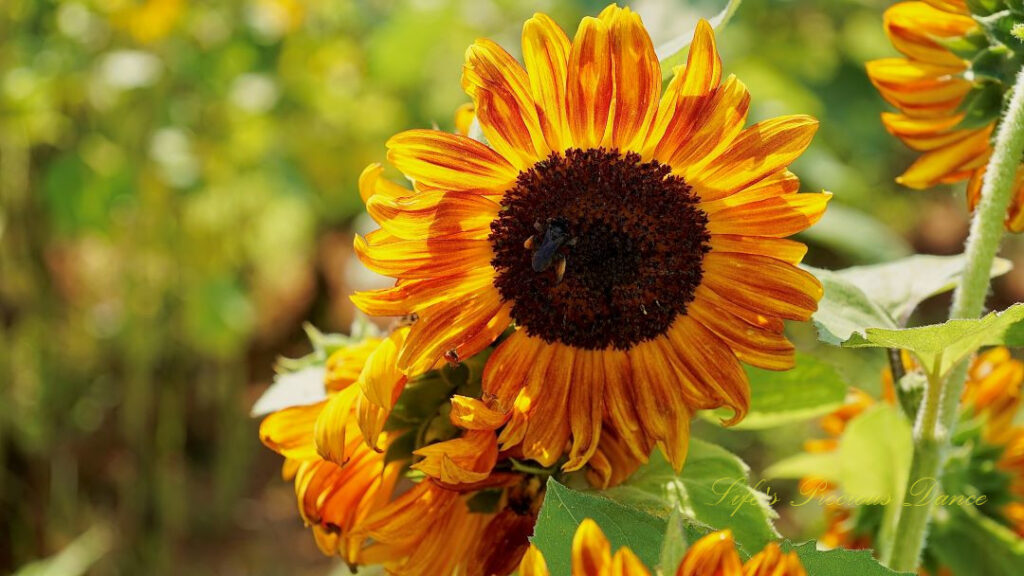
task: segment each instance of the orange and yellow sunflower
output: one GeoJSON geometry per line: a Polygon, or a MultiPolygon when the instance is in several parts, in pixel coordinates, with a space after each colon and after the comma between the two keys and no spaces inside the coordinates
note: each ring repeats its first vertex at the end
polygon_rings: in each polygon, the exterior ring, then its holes
{"type": "MultiPolygon", "coordinates": [[[[784,553],[777,543],[772,542],[744,563],[737,552],[731,531],[724,530],[708,534],[691,545],[675,571],[676,576],[806,576],[806,572],[795,552],[784,553]]],[[[572,545],[572,576],[650,576],[648,569],[628,547],[619,548],[613,555],[609,543],[601,529],[594,521],[588,518],[578,526],[572,545]]],[[[542,553],[532,545],[520,564],[520,575],[525,576],[550,576],[542,553]]],[[[672,567],[663,567],[663,573],[670,574],[672,567]]]]}
{"type": "Polygon", "coordinates": [[[395,402],[387,401],[385,407],[376,406],[366,397],[366,391],[381,382],[405,384],[405,376],[395,367],[393,351],[407,329],[401,327],[386,338],[371,338],[338,348],[326,361],[325,382],[327,400],[281,409],[267,416],[260,425],[260,436],[265,444],[285,457],[283,476],[294,483],[301,517],[312,529],[316,543],[325,554],[341,556],[350,566],[378,564],[396,576],[434,576],[441,573],[469,576],[504,576],[515,570],[527,548],[543,496],[543,480],[534,475],[512,472],[504,465],[501,471],[492,471],[497,457],[495,433],[467,431],[463,436],[426,445],[403,457],[388,453],[399,433],[376,428],[377,410],[389,411],[395,402]],[[366,406],[372,406],[374,417],[365,421],[366,406]],[[408,470],[416,470],[424,476],[414,481],[408,470]],[[373,436],[364,436],[363,428],[371,429],[373,436]]]}
{"type": "MultiPolygon", "coordinates": [[[[583,18],[572,41],[548,16],[539,13],[525,23],[522,36],[523,65],[490,40],[479,40],[467,50],[462,85],[471,98],[481,139],[434,130],[409,130],[388,141],[388,160],[413,183],[411,189],[384,179],[381,165],[370,165],[360,179],[361,194],[380,229],[355,240],[355,251],[368,268],[397,280],[393,288],[355,294],[352,301],[367,314],[416,318],[397,358],[401,370],[420,371],[444,358],[456,362],[492,344],[512,328],[486,363],[480,398],[456,398],[452,417],[464,428],[499,431],[499,446],[550,467],[568,453],[563,469],[574,470],[599,457],[604,482],[621,475],[610,469],[614,460],[645,460],[656,443],[678,470],[686,459],[691,415],[697,410],[729,406],[736,422],[748,411],[749,389],[741,363],[782,371],[794,365],[793,347],[783,334],[783,320],[808,320],[823,292],[815,277],[797,267],[807,247],[786,238],[819,220],[830,194],[798,193],[799,181],[787,168],[809,145],[818,125],[812,117],[793,115],[745,126],[751,96],[736,77],[724,78],[711,27],[702,20],[695,32],[686,67],[678,67],[663,94],[661,66],[638,14],[612,4],[596,18],[583,18]]],[[[469,117],[463,113],[460,126],[468,130],[469,117]]]]}
{"type": "MultiPolygon", "coordinates": [[[[992,152],[991,140],[998,117],[1000,97],[986,99],[994,102],[995,114],[986,115],[987,120],[980,122],[967,115],[966,107],[974,101],[1000,91],[996,84],[978,79],[969,62],[948,47],[968,36],[981,34],[981,28],[972,15],[965,0],[927,0],[897,3],[885,11],[884,27],[893,45],[906,58],[886,58],[867,63],[867,74],[885,100],[898,109],[899,113],[882,113],[882,120],[887,130],[921,155],[896,181],[911,188],[924,189],[943,183],[952,183],[968,180],[968,201],[972,210],[978,202],[986,165],[992,152]]],[[[1024,229],[1024,168],[1018,170],[1015,198],[1006,219],[1006,227],[1015,233],[1024,229]]]]}

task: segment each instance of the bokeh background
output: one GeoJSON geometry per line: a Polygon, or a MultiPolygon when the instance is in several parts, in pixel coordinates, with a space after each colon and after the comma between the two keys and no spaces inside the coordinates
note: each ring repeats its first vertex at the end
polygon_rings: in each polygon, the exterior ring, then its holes
{"type": "MultiPolygon", "coordinates": [[[[535,11],[546,11],[572,33],[580,16],[601,11],[604,1],[422,0],[0,0],[0,462],[0,574],[323,574],[345,570],[320,555],[296,515],[292,488],[279,480],[279,459],[260,446],[248,409],[271,379],[274,357],[304,353],[303,321],[328,330],[345,330],[354,314],[345,294],[373,282],[351,257],[352,234],[367,227],[355,186],[365,164],[384,159],[383,142],[397,130],[435,125],[451,130],[454,108],[467,100],[458,87],[464,49],[478,36],[493,37],[517,55],[521,23],[535,11]]],[[[892,259],[914,252],[958,254],[968,227],[962,186],[923,192],[901,189],[892,180],[913,156],[883,130],[877,115],[886,107],[865,78],[864,61],[893,54],[880,26],[885,0],[747,0],[719,38],[727,71],[737,74],[753,93],[752,120],[798,111],[820,117],[823,128],[796,168],[807,190],[829,189],[836,195],[826,219],[803,237],[812,247],[808,262],[833,268],[892,259]]],[[[698,17],[716,14],[725,0],[639,0],[631,5],[643,15],[657,45],[691,29],[698,17]]],[[[728,433],[727,442],[755,467],[793,452],[810,428],[798,427],[772,434],[728,433]]],[[[1015,238],[1004,250],[1019,266],[996,284],[997,306],[1024,299],[1024,243],[1015,238]]],[[[810,537],[818,527],[813,514],[784,512],[779,528],[790,538],[810,537]]],[[[922,315],[942,315],[941,298],[922,315]]],[[[868,358],[864,373],[877,374],[877,359],[868,358]]]]}

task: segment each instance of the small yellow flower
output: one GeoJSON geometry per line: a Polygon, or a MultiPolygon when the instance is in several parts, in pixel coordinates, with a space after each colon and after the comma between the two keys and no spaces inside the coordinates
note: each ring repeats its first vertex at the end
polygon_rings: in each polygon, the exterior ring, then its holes
{"type": "Polygon", "coordinates": [[[807,247],[784,238],[807,228],[822,216],[829,194],[798,194],[799,181],[786,167],[806,149],[818,125],[812,117],[788,115],[745,127],[751,96],[736,77],[724,78],[711,26],[701,21],[696,30],[686,66],[678,68],[663,95],[660,63],[638,14],[612,4],[596,18],[584,18],[572,40],[547,15],[537,14],[523,25],[523,65],[495,43],[481,39],[467,50],[462,85],[474,104],[458,114],[458,133],[412,129],[390,139],[388,160],[413,182],[411,190],[382,178],[379,164],[366,168],[359,185],[368,212],[382,228],[355,240],[355,251],[370,269],[398,280],[393,288],[356,294],[353,302],[370,315],[416,317],[397,359],[402,370],[421,371],[444,358],[455,362],[488,347],[514,326],[486,363],[482,398],[456,398],[452,418],[467,429],[497,431],[500,450],[512,450],[547,467],[564,460],[565,471],[595,462],[590,478],[601,485],[618,482],[659,444],[677,470],[684,463],[694,411],[729,406],[738,422],[749,406],[749,387],[741,362],[777,371],[793,367],[794,348],[783,334],[783,320],[808,320],[823,292],[816,278],[797,267],[807,247]],[[466,136],[474,116],[487,144],[466,136]]]}
{"type": "MultiPolygon", "coordinates": [[[[690,546],[675,572],[676,576],[806,576],[806,572],[795,552],[783,553],[777,543],[770,543],[761,551],[743,563],[738,555],[731,532],[726,530],[709,534],[690,546]]],[[[572,544],[572,576],[650,576],[650,572],[629,548],[624,547],[611,554],[610,545],[600,528],[594,521],[588,518],[579,525],[572,544]]],[[[550,576],[541,551],[532,545],[525,555],[519,567],[521,576],[550,576]]],[[[663,567],[664,573],[671,574],[671,567],[663,567]]]]}

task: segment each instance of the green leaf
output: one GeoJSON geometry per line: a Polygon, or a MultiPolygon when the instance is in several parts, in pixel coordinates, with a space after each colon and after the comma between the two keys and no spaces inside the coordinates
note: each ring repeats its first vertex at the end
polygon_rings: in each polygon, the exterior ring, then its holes
{"type": "Polygon", "coordinates": [[[673,574],[685,555],[693,528],[679,507],[674,507],[668,519],[658,565],[663,574],[673,574]]]}
{"type": "Polygon", "coordinates": [[[812,541],[797,545],[785,540],[782,544],[782,548],[785,552],[796,551],[807,573],[813,576],[911,576],[911,573],[897,573],[881,565],[872,556],[869,550],[847,550],[842,548],[830,550],[817,550],[816,542],[812,541]]]}
{"type": "Polygon", "coordinates": [[[1024,318],[1024,304],[1016,304],[1002,312],[993,312],[979,319],[958,319],[935,325],[905,329],[889,329],[867,328],[864,334],[854,334],[843,346],[852,347],[880,347],[904,349],[914,353],[926,371],[934,377],[944,376],[954,365],[984,346],[1002,345],[1017,347],[1024,345],[1024,323],[1018,325],[1024,318]]]}
{"type": "MultiPolygon", "coordinates": [[[[883,264],[853,267],[834,272],[840,277],[856,286],[870,299],[876,303],[901,325],[905,325],[906,321],[921,302],[933,296],[952,290],[956,285],[966,264],[966,255],[951,256],[916,255],[883,264]]],[[[1012,270],[1012,262],[998,257],[992,265],[991,276],[996,278],[1012,270]]]]}
{"type": "MultiPolygon", "coordinates": [[[[692,41],[694,30],[690,30],[659,46],[656,51],[661,63],[663,80],[669,79],[673,74],[673,67],[685,65],[687,58],[689,46],[692,41]]],[[[709,19],[710,25],[717,31],[726,25],[738,9],[743,0],[728,0],[726,6],[716,15],[709,19]]]]}
{"type": "MultiPolygon", "coordinates": [[[[795,368],[787,371],[771,371],[745,366],[751,390],[750,408],[745,419],[732,428],[738,429],[764,429],[806,420],[828,413],[842,405],[848,387],[833,366],[814,357],[797,353],[795,368]]],[[[700,413],[706,417],[728,417],[732,413],[728,410],[700,413]]]]}
{"type": "Polygon", "coordinates": [[[763,471],[764,478],[784,478],[797,479],[812,475],[834,482],[839,482],[840,456],[838,451],[831,451],[827,452],[804,452],[788,457],[773,464],[763,471]]]}
{"type": "Polygon", "coordinates": [[[677,505],[686,516],[702,524],[719,529],[728,527],[733,531],[737,541],[746,551],[759,551],[766,543],[779,537],[771,521],[778,516],[771,507],[774,497],[753,488],[748,484],[749,468],[740,458],[718,446],[691,437],[689,452],[683,471],[677,475],[659,451],[625,483],[602,492],[606,497],[663,519],[667,519],[677,505]]]}
{"type": "MultiPolygon", "coordinates": [[[[900,260],[875,265],[855,267],[834,271],[805,267],[823,283],[825,294],[813,318],[821,341],[834,345],[841,345],[856,334],[865,336],[868,328],[886,328],[895,329],[903,326],[920,303],[931,297],[953,289],[962,273],[966,256],[942,256],[914,255],[900,260]]],[[[993,278],[1007,273],[1013,266],[1007,259],[996,259],[991,271],[993,278]]]]}
{"type": "Polygon", "coordinates": [[[847,425],[840,439],[838,452],[840,484],[845,495],[855,500],[886,504],[901,500],[909,472],[913,451],[913,442],[910,424],[896,407],[884,403],[880,403],[851,420],[847,425]]]}
{"type": "Polygon", "coordinates": [[[956,574],[983,574],[987,576],[1018,576],[1024,563],[1024,540],[1002,525],[969,506],[941,507],[937,508],[927,545],[926,556],[949,568],[956,574]]]}
{"type": "Polygon", "coordinates": [[[540,511],[531,541],[543,552],[550,573],[554,576],[569,576],[571,572],[571,545],[577,528],[584,519],[590,518],[598,524],[611,544],[612,552],[626,545],[647,566],[655,566],[659,560],[666,526],[666,520],[601,496],[593,492],[583,492],[570,489],[549,477],[544,503],[540,511]]]}
{"type": "Polygon", "coordinates": [[[824,288],[824,295],[812,319],[817,330],[819,341],[838,346],[846,342],[856,334],[865,335],[868,328],[874,327],[897,328],[898,326],[889,313],[865,294],[857,285],[846,279],[839,273],[821,269],[805,267],[820,280],[824,288]]]}

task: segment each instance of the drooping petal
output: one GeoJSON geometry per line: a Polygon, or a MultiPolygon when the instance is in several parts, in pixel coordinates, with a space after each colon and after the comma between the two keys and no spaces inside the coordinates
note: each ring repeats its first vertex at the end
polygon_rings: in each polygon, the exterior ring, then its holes
{"type": "Polygon", "coordinates": [[[888,8],[884,14],[884,27],[895,48],[910,58],[920,61],[944,65],[966,67],[963,60],[937,41],[962,37],[978,28],[978,24],[970,16],[939,9],[922,2],[899,2],[888,8]]]}
{"type": "Polygon", "coordinates": [[[569,414],[572,442],[568,460],[562,469],[569,471],[581,469],[598,448],[602,424],[602,414],[605,403],[604,388],[605,380],[602,371],[601,352],[582,350],[575,352],[574,373],[569,393],[569,414]]]}
{"type": "Polygon", "coordinates": [[[423,459],[413,464],[412,468],[420,471],[446,485],[456,486],[462,484],[469,484],[483,481],[488,477],[497,460],[498,453],[496,437],[492,431],[468,431],[461,437],[433,444],[417,449],[413,453],[423,459]]]}
{"type": "MultiPolygon", "coordinates": [[[[523,455],[534,460],[546,467],[555,464],[562,455],[570,436],[570,415],[566,409],[577,354],[575,349],[560,345],[548,345],[554,348],[553,356],[547,367],[543,388],[538,395],[530,411],[522,446],[523,455]]],[[[536,387],[528,385],[527,390],[533,391],[536,387]]]]}
{"type": "Polygon", "coordinates": [[[745,322],[728,312],[702,299],[697,299],[688,306],[687,313],[726,343],[739,360],[758,367],[771,370],[789,370],[795,365],[795,349],[792,343],[787,340],[784,335],[774,331],[762,329],[745,322]]]}
{"type": "Polygon", "coordinates": [[[355,425],[354,411],[355,403],[361,391],[355,387],[350,387],[334,395],[329,399],[317,418],[314,430],[314,436],[317,452],[323,459],[341,466],[345,465],[354,448],[362,440],[356,435],[350,435],[350,425],[355,425]],[[352,441],[355,436],[357,441],[352,441]]]}
{"type": "Polygon", "coordinates": [[[450,418],[453,424],[461,428],[469,430],[496,430],[506,423],[509,416],[507,412],[503,412],[493,409],[481,400],[458,395],[454,395],[451,400],[452,408],[450,418]]]}
{"type": "Polygon", "coordinates": [[[967,137],[947,146],[925,153],[914,162],[902,175],[897,178],[897,182],[909,187],[919,189],[930,187],[942,182],[948,182],[967,179],[974,170],[984,166],[991,153],[989,141],[993,127],[974,132],[967,137]]]}
{"type": "Polygon", "coordinates": [[[469,298],[456,300],[442,301],[418,312],[418,317],[411,328],[398,360],[399,368],[409,373],[422,373],[428,370],[449,351],[457,351],[469,341],[481,342],[477,338],[478,333],[483,332],[494,338],[507,326],[507,317],[501,314],[506,307],[492,286],[469,298]],[[495,316],[505,321],[504,325],[495,326],[495,316]]]}
{"type": "Polygon", "coordinates": [[[735,423],[744,417],[749,407],[750,391],[746,376],[730,347],[698,321],[688,315],[677,318],[668,332],[668,336],[680,361],[687,366],[691,375],[696,379],[695,385],[705,394],[716,399],[716,406],[725,406],[733,410],[734,416],[728,423],[735,423]]]}
{"type": "Polygon", "coordinates": [[[598,448],[588,464],[587,477],[591,485],[599,489],[605,489],[620,484],[629,478],[640,466],[646,462],[655,442],[643,434],[636,435],[637,440],[628,440],[619,436],[618,432],[612,424],[606,421],[603,427],[598,448]]]}
{"type": "Polygon", "coordinates": [[[313,459],[318,457],[313,440],[313,432],[316,420],[327,401],[311,405],[290,407],[273,413],[264,418],[260,425],[259,436],[264,445],[285,457],[290,459],[301,460],[313,459]]]}

